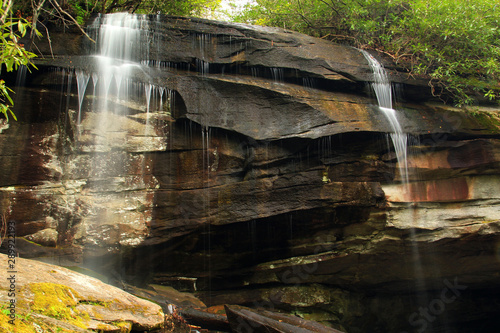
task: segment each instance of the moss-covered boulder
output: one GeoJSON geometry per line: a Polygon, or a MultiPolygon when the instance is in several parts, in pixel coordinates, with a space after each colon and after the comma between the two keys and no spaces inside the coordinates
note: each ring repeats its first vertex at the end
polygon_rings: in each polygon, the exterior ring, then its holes
{"type": "Polygon", "coordinates": [[[87,332],[91,331],[108,332],[129,332],[133,330],[148,331],[161,328],[164,322],[164,316],[160,306],[127,293],[120,289],[104,283],[96,279],[61,267],[40,262],[21,258],[9,259],[6,255],[0,254],[0,260],[2,267],[10,267],[7,278],[0,279],[0,305],[1,309],[0,320],[0,331],[11,332],[87,332]]]}

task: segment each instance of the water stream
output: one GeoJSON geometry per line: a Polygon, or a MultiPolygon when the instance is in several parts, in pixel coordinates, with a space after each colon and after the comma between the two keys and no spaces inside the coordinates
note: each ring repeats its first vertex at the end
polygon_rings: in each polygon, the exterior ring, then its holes
{"type": "Polygon", "coordinates": [[[408,144],[408,135],[404,133],[398,120],[396,111],[393,107],[392,87],[385,69],[380,62],[379,62],[369,53],[367,51],[361,50],[373,71],[373,78],[374,80],[371,85],[375,93],[378,103],[379,108],[388,121],[392,129],[390,135],[397,158],[401,181],[405,186],[405,190],[408,192],[407,186],[409,182],[408,173],[408,164],[407,160],[408,144]]]}
{"type": "MultiPolygon", "coordinates": [[[[390,134],[391,140],[396,154],[400,176],[400,181],[404,184],[402,188],[408,201],[406,209],[411,209],[411,194],[409,182],[408,161],[408,135],[404,133],[397,117],[397,112],[393,107],[392,87],[385,69],[382,64],[366,51],[361,51],[367,60],[373,72],[373,81],[371,85],[375,93],[378,103],[379,108],[391,125],[392,131],[390,134]]],[[[426,292],[421,292],[427,290],[424,275],[424,270],[422,262],[415,228],[410,228],[411,255],[411,259],[413,263],[413,273],[415,281],[414,285],[409,288],[415,288],[415,301],[417,306],[428,304],[428,296],[426,292]]],[[[416,226],[418,220],[418,216],[413,214],[413,222],[416,226]]]]}
{"type": "MultiPolygon", "coordinates": [[[[106,241],[107,233],[116,229],[117,223],[135,223],[137,219],[143,219],[148,223],[152,216],[142,212],[138,218],[131,208],[135,203],[129,196],[138,202],[148,203],[147,191],[156,185],[155,180],[150,177],[151,161],[145,153],[151,149],[162,149],[167,143],[158,144],[157,134],[153,129],[153,114],[169,112],[169,107],[163,108],[163,104],[173,99],[169,91],[153,82],[149,74],[152,69],[141,63],[149,61],[149,50],[145,39],[149,38],[148,29],[150,22],[146,16],[118,13],[97,17],[87,30],[96,42],[87,68],[77,70],[68,74],[68,80],[75,75],[78,97],[78,107],[74,122],[78,130],[74,145],[88,157],[84,170],[73,170],[86,174],[88,180],[83,188],[92,207],[82,218],[82,224],[92,225],[102,233],[102,240],[106,241]],[[126,212],[130,218],[127,222],[115,221],[112,211],[126,212]],[[119,191],[125,187],[131,191],[123,198],[119,191]],[[135,190],[141,190],[136,195],[135,190]],[[140,73],[139,80],[136,73],[140,73]]],[[[123,245],[135,245],[143,240],[144,234],[136,233],[121,233],[119,242],[123,245]]],[[[90,262],[85,264],[90,268],[98,264],[90,262]]],[[[71,88],[70,81],[67,88],[71,88]]]]}

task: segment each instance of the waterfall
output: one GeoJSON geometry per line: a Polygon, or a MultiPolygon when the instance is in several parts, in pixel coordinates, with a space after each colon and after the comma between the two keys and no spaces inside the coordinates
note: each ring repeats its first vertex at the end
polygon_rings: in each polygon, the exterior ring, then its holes
{"type": "Polygon", "coordinates": [[[373,81],[371,85],[375,93],[378,103],[379,108],[387,119],[392,129],[390,135],[397,158],[401,181],[407,186],[409,182],[408,173],[407,150],[408,152],[408,135],[404,133],[400,124],[397,118],[396,110],[393,108],[392,97],[392,88],[385,69],[381,63],[377,61],[374,57],[365,50],[361,50],[362,53],[367,60],[373,72],[373,81]]]}
{"type": "MultiPolygon", "coordinates": [[[[408,142],[408,135],[404,133],[397,118],[397,113],[392,104],[392,88],[385,69],[373,56],[362,49],[363,54],[368,61],[373,73],[374,80],[371,85],[375,93],[380,109],[391,125],[392,131],[390,135],[396,153],[401,180],[409,205],[411,202],[411,192],[409,186],[408,164],[407,160],[408,142]]],[[[420,251],[415,228],[410,228],[411,254],[415,279],[416,301],[418,305],[424,305],[429,303],[427,292],[420,294],[418,290],[427,290],[424,275],[424,269],[421,258],[420,251]]],[[[413,224],[417,222],[418,216],[413,214],[413,224]]]]}
{"type": "MultiPolygon", "coordinates": [[[[96,57],[98,64],[98,73],[101,83],[100,92],[102,99],[102,109],[108,109],[108,103],[112,82],[115,82],[116,97],[118,97],[121,89],[123,81],[127,82],[130,77],[132,68],[140,67],[140,62],[145,52],[140,45],[145,44],[141,42],[143,36],[143,32],[148,26],[148,22],[144,17],[135,15],[129,15],[125,13],[117,13],[104,16],[103,20],[97,19],[94,23],[93,28],[98,30],[97,48],[96,57]]],[[[124,99],[130,98],[125,94],[124,99]]]]}
{"type": "Polygon", "coordinates": [[[101,140],[95,147],[96,151],[109,151],[112,147],[112,143],[107,140],[118,124],[106,122],[106,115],[110,116],[113,114],[130,115],[137,119],[144,119],[145,123],[143,136],[153,135],[154,131],[149,131],[151,113],[163,109],[163,98],[159,102],[153,98],[159,88],[153,81],[151,73],[155,69],[150,66],[158,67],[159,61],[150,60],[149,43],[144,41],[155,41],[150,30],[154,24],[146,15],[132,15],[125,13],[115,13],[96,17],[92,24],[87,27],[88,32],[96,41],[92,58],[95,63],[95,69],[90,73],[80,70],[75,70],[78,86],[78,100],[79,104],[77,124],[87,121],[92,117],[95,123],[96,141],[101,140]],[[93,101],[89,106],[89,110],[83,110],[83,104],[86,88],[92,78],[93,94],[93,101]],[[135,77],[141,77],[141,82],[136,82],[135,77]],[[84,111],[91,111],[85,118],[84,111]]]}
{"type": "Polygon", "coordinates": [[[99,19],[93,23],[99,25],[99,32],[98,47],[100,56],[115,59],[120,59],[129,61],[140,60],[140,53],[141,48],[137,47],[141,40],[141,32],[143,27],[147,28],[148,21],[137,15],[129,15],[125,13],[117,13],[104,16],[102,24],[99,19]]]}
{"type": "MultiPolygon", "coordinates": [[[[78,240],[81,244],[105,248],[110,253],[118,252],[118,247],[108,245],[114,243],[123,246],[134,246],[143,242],[148,233],[148,227],[152,218],[153,198],[150,191],[157,188],[159,182],[152,174],[154,160],[150,156],[152,151],[165,151],[170,142],[164,138],[170,124],[166,119],[174,96],[173,91],[164,87],[162,81],[155,75],[157,70],[148,65],[157,66],[158,62],[149,60],[149,50],[154,22],[148,16],[119,13],[98,16],[86,31],[96,41],[82,65],[69,71],[63,68],[61,77],[65,79],[61,96],[66,96],[66,101],[61,97],[61,106],[65,108],[69,120],[76,130],[68,133],[77,133],[67,142],[70,153],[64,166],[69,176],[66,185],[70,188],[76,187],[81,199],[73,205],[78,207],[80,236],[78,240]],[[69,107],[74,107],[75,112],[70,112],[69,107]],[[88,234],[87,230],[98,230],[88,234]]],[[[89,260],[84,264],[88,268],[98,270],[99,262],[89,260]]]]}

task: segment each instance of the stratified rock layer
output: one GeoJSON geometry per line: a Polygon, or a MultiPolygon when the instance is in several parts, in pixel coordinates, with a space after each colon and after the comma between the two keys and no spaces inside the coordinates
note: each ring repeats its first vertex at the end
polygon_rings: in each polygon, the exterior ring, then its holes
{"type": "Polygon", "coordinates": [[[0,175],[1,209],[7,220],[16,221],[17,250],[22,255],[62,264],[86,266],[132,282],[166,284],[197,292],[209,306],[228,303],[287,310],[349,332],[406,331],[425,329],[431,331],[496,332],[498,307],[493,300],[498,294],[500,231],[500,120],[497,108],[456,109],[433,103],[421,82],[409,80],[391,65],[390,77],[404,87],[409,102],[396,106],[404,131],[411,134],[409,159],[410,185],[401,185],[396,157],[386,135],[390,127],[366,89],[371,72],[360,51],[287,31],[200,20],[156,17],[149,22],[152,29],[148,57],[132,75],[140,92],[151,90],[149,105],[141,94],[126,102],[114,95],[103,112],[92,112],[92,105],[103,101],[89,82],[81,107],[78,102],[75,72],[95,73],[96,64],[79,41],[53,47],[58,57],[39,61],[40,70],[27,78],[27,87],[18,90],[17,112],[20,122],[3,123],[0,135],[0,159],[4,170],[0,175]],[[430,309],[429,320],[419,309],[430,309]],[[119,105],[128,112],[115,112],[119,105]]]}

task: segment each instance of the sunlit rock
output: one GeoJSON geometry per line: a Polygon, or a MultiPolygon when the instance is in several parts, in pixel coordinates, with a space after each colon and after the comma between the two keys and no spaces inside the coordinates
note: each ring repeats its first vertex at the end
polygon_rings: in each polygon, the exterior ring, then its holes
{"type": "MultiPolygon", "coordinates": [[[[127,331],[134,330],[148,331],[161,328],[164,323],[164,316],[160,306],[127,293],[113,286],[104,283],[97,279],[57,266],[25,259],[17,258],[15,264],[16,272],[11,275],[12,280],[2,279],[0,286],[3,292],[2,300],[6,300],[10,284],[15,284],[14,293],[10,297],[16,301],[15,313],[19,316],[14,319],[15,325],[24,316],[34,316],[31,321],[47,329],[54,329],[65,328],[79,332],[87,329],[109,331],[120,330],[120,327],[128,327],[127,331]]],[[[8,259],[6,255],[0,254],[2,264],[7,267],[8,259]]],[[[12,332],[17,325],[11,326],[12,332]]]]}

